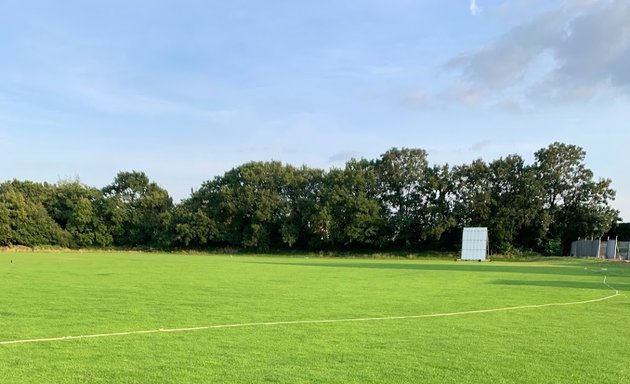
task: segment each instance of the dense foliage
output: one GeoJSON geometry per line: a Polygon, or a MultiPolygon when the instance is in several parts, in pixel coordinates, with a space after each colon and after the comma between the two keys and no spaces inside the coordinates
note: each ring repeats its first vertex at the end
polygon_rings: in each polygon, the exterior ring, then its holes
{"type": "Polygon", "coordinates": [[[507,253],[520,248],[550,254],[566,253],[571,239],[602,236],[618,221],[618,213],[608,205],[615,195],[608,179],[595,180],[592,172],[584,165],[585,151],[577,146],[555,143],[535,153],[535,163],[528,164],[516,154],[487,163],[481,160],[458,166],[431,166],[423,149],[392,148],[376,160],[352,159],[341,169],[324,170],[286,165],[275,161],[246,163],[206,182],[179,204],[174,204],[168,193],[141,172],[120,172],[111,185],[99,190],[76,181],[65,181],[54,184],[12,180],[0,184],[0,245],[91,247],[202,248],[229,247],[261,250],[294,248],[315,250],[400,249],[456,249],[460,240],[461,229],[466,226],[488,226],[492,251],[507,253]]]}

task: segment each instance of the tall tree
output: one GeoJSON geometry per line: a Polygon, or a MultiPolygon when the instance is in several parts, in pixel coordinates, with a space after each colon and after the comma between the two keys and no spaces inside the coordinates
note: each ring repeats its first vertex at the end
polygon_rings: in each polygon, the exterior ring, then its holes
{"type": "Polygon", "coordinates": [[[376,164],[376,169],[379,181],[379,197],[384,208],[388,226],[389,236],[393,242],[401,245],[408,246],[415,244],[424,239],[432,232],[428,209],[428,198],[430,194],[430,183],[428,179],[429,168],[426,151],[421,149],[393,148],[383,154],[376,164]]]}
{"type": "Polygon", "coordinates": [[[563,253],[567,253],[571,242],[579,237],[599,237],[609,230],[614,222],[618,220],[618,212],[609,205],[615,196],[615,192],[610,186],[612,181],[608,179],[594,180],[593,172],[587,168],[584,162],[586,154],[581,147],[556,142],[540,150],[535,153],[535,169],[539,176],[545,203],[544,207],[551,220],[548,232],[544,236],[543,243],[548,244],[560,241],[563,253]]]}
{"type": "Polygon", "coordinates": [[[265,250],[280,245],[282,221],[289,215],[289,209],[283,191],[285,184],[286,168],[279,162],[250,162],[227,173],[224,178],[231,191],[222,195],[231,200],[237,215],[236,222],[242,230],[241,245],[245,247],[265,250]]]}
{"type": "Polygon", "coordinates": [[[508,252],[514,247],[521,247],[532,248],[532,243],[521,234],[531,235],[534,228],[546,224],[542,211],[543,201],[540,195],[540,185],[537,181],[536,173],[533,167],[526,165],[522,157],[515,155],[510,155],[505,158],[501,158],[490,163],[488,169],[488,184],[490,191],[490,214],[488,222],[491,245],[493,249],[502,252],[508,252]]]}
{"type": "Polygon", "coordinates": [[[201,199],[194,195],[190,198],[182,202],[175,207],[173,216],[174,228],[174,241],[176,246],[186,248],[201,248],[215,243],[218,239],[218,228],[214,217],[209,217],[207,211],[207,206],[208,202],[201,199]]]}
{"type": "Polygon", "coordinates": [[[77,179],[75,180],[61,181],[55,186],[54,191],[47,205],[51,215],[56,222],[72,236],[71,244],[76,247],[83,247],[98,246],[102,247],[111,245],[113,241],[110,228],[106,226],[95,207],[101,204],[103,196],[101,191],[95,188],[84,185],[77,179]]]}
{"type": "Polygon", "coordinates": [[[453,208],[453,213],[460,229],[464,227],[484,226],[488,226],[490,222],[492,202],[491,192],[489,184],[490,172],[488,165],[482,160],[478,159],[469,164],[454,167],[452,175],[454,195],[453,208]]]}
{"type": "Polygon", "coordinates": [[[113,183],[103,188],[104,200],[99,208],[106,221],[113,231],[115,244],[123,246],[138,246],[161,247],[168,246],[171,240],[171,219],[173,204],[172,200],[167,191],[150,181],[144,172],[119,172],[113,183]]]}
{"type": "Polygon", "coordinates": [[[284,165],[279,162],[250,162],[226,172],[223,176],[207,182],[185,203],[187,218],[177,225],[178,238],[182,241],[191,241],[200,245],[212,242],[218,244],[264,250],[294,244],[299,237],[299,224],[294,228],[290,221],[298,219],[292,209],[290,199],[299,197],[299,192],[292,190],[291,186],[298,172],[294,167],[284,165]],[[200,226],[205,226],[209,231],[203,230],[200,226]]]}
{"type": "Polygon", "coordinates": [[[352,159],[341,169],[324,170],[290,166],[277,162],[252,162],[244,164],[206,182],[176,207],[167,192],[141,172],[120,172],[113,183],[100,190],[83,185],[77,180],[60,182],[56,185],[14,180],[0,184],[0,244],[92,246],[196,247],[229,246],[264,250],[281,248],[339,249],[421,247],[455,248],[460,242],[462,226],[486,226],[490,228],[491,245],[495,251],[506,252],[515,247],[532,249],[557,255],[577,237],[600,236],[616,221],[618,212],[609,206],[615,195],[609,179],[594,180],[593,172],[584,165],[585,153],[581,147],[559,143],[553,144],[535,153],[535,163],[528,166],[520,156],[512,155],[487,163],[481,160],[458,166],[439,165],[429,166],[426,152],[420,149],[392,148],[374,160],[352,159]]]}
{"type": "Polygon", "coordinates": [[[326,175],[320,196],[321,202],[320,208],[314,219],[315,233],[321,240],[321,244],[328,247],[348,248],[379,247],[386,244],[384,215],[382,207],[378,199],[378,180],[374,164],[375,163],[364,159],[353,159],[347,162],[343,170],[333,169],[326,175]]]}
{"type": "Polygon", "coordinates": [[[436,165],[428,169],[426,177],[427,181],[427,205],[425,209],[425,225],[424,234],[427,239],[431,240],[435,243],[442,243],[442,236],[457,226],[457,221],[453,214],[453,207],[455,196],[454,190],[453,175],[451,168],[447,164],[440,166],[436,165]]]}
{"type": "Polygon", "coordinates": [[[0,212],[4,217],[0,222],[0,237],[1,245],[24,245],[29,246],[52,245],[65,246],[69,245],[69,236],[49,215],[41,201],[41,196],[32,191],[44,191],[48,189],[34,183],[23,183],[9,182],[0,185],[0,212]],[[28,198],[18,189],[27,185],[28,198]]]}
{"type": "Polygon", "coordinates": [[[12,245],[14,236],[10,218],[10,208],[6,201],[4,196],[0,195],[0,246],[5,246],[12,245]]]}
{"type": "Polygon", "coordinates": [[[283,219],[281,230],[283,243],[291,247],[298,247],[305,248],[318,242],[315,224],[318,210],[321,206],[321,193],[325,177],[325,171],[318,169],[312,169],[304,166],[298,169],[291,169],[287,174],[286,187],[283,192],[289,207],[289,211],[288,216],[283,219]]]}

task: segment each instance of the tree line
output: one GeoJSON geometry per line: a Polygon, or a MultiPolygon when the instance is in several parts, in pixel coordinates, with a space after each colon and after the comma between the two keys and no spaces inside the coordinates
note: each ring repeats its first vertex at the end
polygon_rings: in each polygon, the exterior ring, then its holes
{"type": "Polygon", "coordinates": [[[22,245],[32,246],[153,248],[160,249],[209,249],[227,247],[262,251],[288,249],[311,250],[456,250],[460,244],[462,227],[488,226],[492,252],[508,253],[518,250],[530,250],[546,254],[566,254],[571,241],[581,237],[600,237],[618,222],[618,213],[608,205],[616,196],[609,179],[596,179],[584,163],[585,151],[578,146],[554,143],[535,152],[535,162],[528,165],[520,155],[512,155],[487,163],[480,159],[464,165],[429,165],[425,149],[392,148],[376,159],[351,159],[344,167],[326,170],[288,165],[274,161],[245,163],[205,182],[186,199],[176,204],[166,191],[140,171],[120,172],[111,184],[100,189],[84,185],[78,181],[61,181],[55,184],[13,180],[0,184],[0,246],[22,245]]]}

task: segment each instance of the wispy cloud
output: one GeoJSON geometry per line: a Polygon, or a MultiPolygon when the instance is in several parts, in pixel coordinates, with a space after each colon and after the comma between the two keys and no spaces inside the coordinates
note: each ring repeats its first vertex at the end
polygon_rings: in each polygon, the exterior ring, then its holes
{"type": "Polygon", "coordinates": [[[471,15],[474,16],[478,15],[482,10],[482,8],[477,5],[476,0],[471,0],[470,3],[469,7],[471,15]]]}
{"type": "Polygon", "coordinates": [[[484,103],[485,98],[483,93],[478,89],[473,86],[465,84],[460,84],[449,89],[443,92],[439,95],[440,99],[448,103],[453,102],[462,106],[469,107],[475,107],[480,105],[484,103]]]}
{"type": "Polygon", "coordinates": [[[80,83],[72,87],[70,91],[81,103],[98,111],[118,115],[126,115],[152,117],[175,115],[221,123],[226,123],[249,117],[248,111],[236,109],[211,109],[201,108],[181,100],[171,100],[158,95],[145,94],[115,86],[104,87],[95,83],[80,83]]]}
{"type": "Polygon", "coordinates": [[[520,101],[511,97],[506,97],[506,98],[498,100],[495,105],[498,109],[502,111],[507,113],[516,115],[520,114],[525,110],[526,110],[520,101]]]}
{"type": "MultiPolygon", "coordinates": [[[[516,91],[529,102],[536,105],[548,105],[552,103],[570,103],[587,101],[600,97],[630,96],[630,23],[630,2],[617,0],[605,1],[568,1],[563,7],[540,14],[529,22],[515,27],[499,39],[478,50],[453,58],[445,66],[460,73],[460,86],[480,90],[492,96],[487,101],[493,103],[516,91]]],[[[471,1],[471,12],[477,8],[476,3],[471,1]]]]}

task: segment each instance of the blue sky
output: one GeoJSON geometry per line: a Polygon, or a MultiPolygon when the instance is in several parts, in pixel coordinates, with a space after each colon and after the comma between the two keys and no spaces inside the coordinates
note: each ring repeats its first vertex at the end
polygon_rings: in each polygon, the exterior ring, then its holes
{"type": "Polygon", "coordinates": [[[179,200],[203,182],[249,160],[278,160],[292,164],[326,168],[341,166],[351,157],[375,158],[393,146],[426,148],[433,163],[462,164],[480,157],[488,161],[517,152],[531,163],[535,151],[556,141],[580,145],[587,151],[587,164],[597,176],[611,178],[618,195],[614,205],[626,220],[630,218],[630,178],[628,174],[630,140],[630,2],[618,0],[325,0],[313,2],[291,0],[177,1],[50,1],[6,0],[0,3],[0,181],[14,178],[53,182],[78,175],[85,184],[101,187],[111,182],[119,170],[142,170],[179,200]]]}

